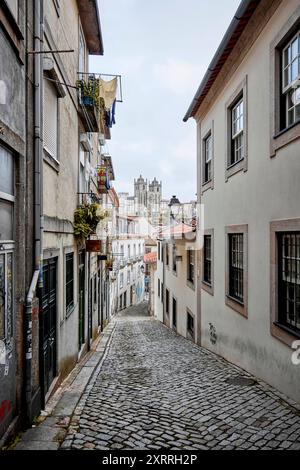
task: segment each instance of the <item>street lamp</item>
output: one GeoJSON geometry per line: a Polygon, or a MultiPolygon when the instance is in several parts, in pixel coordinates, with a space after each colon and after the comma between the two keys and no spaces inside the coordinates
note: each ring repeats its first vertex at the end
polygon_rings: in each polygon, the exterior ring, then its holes
{"type": "Polygon", "coordinates": [[[170,214],[173,221],[176,221],[179,215],[181,209],[181,205],[179,199],[174,195],[173,195],[169,202],[168,206],[170,209],[170,214]]]}

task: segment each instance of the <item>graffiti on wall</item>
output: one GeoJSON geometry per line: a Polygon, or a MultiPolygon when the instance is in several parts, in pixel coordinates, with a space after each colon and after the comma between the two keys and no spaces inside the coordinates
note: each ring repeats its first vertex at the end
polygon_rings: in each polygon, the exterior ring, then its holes
{"type": "Polygon", "coordinates": [[[4,420],[11,411],[12,409],[12,405],[11,401],[7,400],[3,400],[1,404],[0,405],[0,423],[4,421],[4,420]]]}

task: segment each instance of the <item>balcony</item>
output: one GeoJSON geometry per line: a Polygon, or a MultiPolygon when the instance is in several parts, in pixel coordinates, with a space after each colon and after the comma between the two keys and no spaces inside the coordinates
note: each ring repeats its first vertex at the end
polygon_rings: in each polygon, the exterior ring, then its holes
{"type": "Polygon", "coordinates": [[[98,91],[97,93],[98,86],[98,82],[92,78],[82,79],[78,80],[77,84],[78,88],[78,95],[79,105],[78,112],[84,128],[85,132],[100,132],[100,113],[98,99],[98,91]]]}
{"type": "Polygon", "coordinates": [[[102,134],[103,138],[108,140],[111,138],[110,129],[115,122],[115,104],[123,101],[122,96],[122,90],[121,75],[98,74],[84,73],[79,73],[79,79],[77,83],[79,94],[79,114],[84,125],[86,131],[91,132],[98,132],[102,134]]]}

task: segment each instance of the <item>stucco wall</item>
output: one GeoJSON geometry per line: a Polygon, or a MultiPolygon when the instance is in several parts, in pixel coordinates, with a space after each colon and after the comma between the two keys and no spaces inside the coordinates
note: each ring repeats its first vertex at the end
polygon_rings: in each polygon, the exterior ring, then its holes
{"type": "MultiPolygon", "coordinates": [[[[257,40],[230,81],[223,89],[216,101],[201,120],[202,133],[214,120],[214,189],[206,191],[201,198],[205,208],[205,228],[214,230],[214,293],[213,297],[202,289],[201,301],[202,344],[222,356],[252,372],[297,400],[300,400],[300,366],[293,365],[291,361],[292,349],[270,335],[270,221],[278,219],[295,218],[300,217],[300,179],[299,139],[279,150],[275,158],[270,159],[270,44],[279,31],[299,4],[298,0],[290,0],[282,3],[257,40]],[[225,305],[225,225],[248,224],[248,320],[225,305]],[[225,182],[225,105],[234,91],[246,76],[248,81],[248,171],[238,173],[225,182]],[[209,322],[216,328],[217,341],[214,346],[210,340],[209,322]]],[[[198,191],[201,192],[200,183],[198,179],[198,191]]]]}

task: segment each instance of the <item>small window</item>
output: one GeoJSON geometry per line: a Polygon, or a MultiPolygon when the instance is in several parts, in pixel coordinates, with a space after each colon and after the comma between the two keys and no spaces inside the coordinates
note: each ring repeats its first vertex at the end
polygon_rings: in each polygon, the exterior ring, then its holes
{"type": "Polygon", "coordinates": [[[195,278],[195,251],[191,249],[187,250],[187,279],[190,283],[194,284],[195,278]]]}
{"type": "Polygon", "coordinates": [[[231,149],[230,158],[229,163],[228,161],[229,166],[233,165],[238,162],[244,158],[244,106],[243,97],[241,97],[237,103],[231,108],[231,149]]]}
{"type": "Polygon", "coordinates": [[[94,275],[94,295],[93,299],[94,307],[97,303],[97,275],[94,275]]]}
{"type": "Polygon", "coordinates": [[[299,332],[300,332],[300,232],[283,232],[278,235],[278,318],[278,322],[283,325],[299,332]]]}
{"type": "Polygon", "coordinates": [[[69,314],[72,310],[74,306],[74,255],[75,254],[71,253],[66,255],[66,313],[69,314]]]}
{"type": "Polygon", "coordinates": [[[168,289],[166,289],[166,313],[169,317],[170,301],[170,294],[168,289]]]}
{"type": "Polygon", "coordinates": [[[239,233],[234,234],[229,234],[229,296],[243,304],[244,298],[244,253],[243,234],[239,233]]]}
{"type": "Polygon", "coordinates": [[[203,266],[203,281],[208,284],[211,285],[212,281],[212,251],[212,245],[211,243],[212,239],[211,235],[204,235],[204,240],[203,253],[204,257],[203,266]]]}
{"type": "Polygon", "coordinates": [[[0,252],[0,340],[8,339],[12,337],[13,313],[13,253],[8,250],[4,252],[0,252]]]}
{"type": "Polygon", "coordinates": [[[158,242],[158,259],[160,262],[160,248],[161,244],[162,243],[158,242]]]}
{"type": "Polygon", "coordinates": [[[127,284],[130,284],[130,272],[128,269],[127,274],[127,284]]]}
{"type": "Polygon", "coordinates": [[[207,182],[211,181],[212,175],[211,167],[212,163],[212,134],[210,133],[204,140],[204,168],[203,183],[207,183],[207,182]]]}
{"type": "Polygon", "coordinates": [[[49,155],[58,161],[58,98],[57,91],[53,83],[45,77],[43,82],[44,88],[44,127],[43,125],[44,133],[44,148],[48,155],[49,155]]]}
{"type": "Polygon", "coordinates": [[[189,335],[193,338],[194,338],[194,318],[188,311],[187,314],[187,331],[189,335]]]}
{"type": "Polygon", "coordinates": [[[289,127],[300,120],[300,84],[298,83],[300,76],[300,33],[299,30],[296,34],[283,50],[282,55],[282,85],[283,100],[285,103],[285,122],[283,123],[283,127],[289,127]]]}
{"type": "Polygon", "coordinates": [[[177,327],[177,302],[175,298],[173,296],[172,307],[172,325],[175,330],[177,327]]]}
{"type": "Polygon", "coordinates": [[[169,246],[170,245],[166,244],[166,266],[169,266],[169,246]]]}
{"type": "Polygon", "coordinates": [[[176,258],[177,254],[176,250],[176,246],[177,245],[173,244],[172,255],[172,268],[174,273],[178,272],[177,271],[177,263],[176,258]]]}
{"type": "Polygon", "coordinates": [[[160,281],[158,278],[158,297],[160,297],[160,281]]]}

